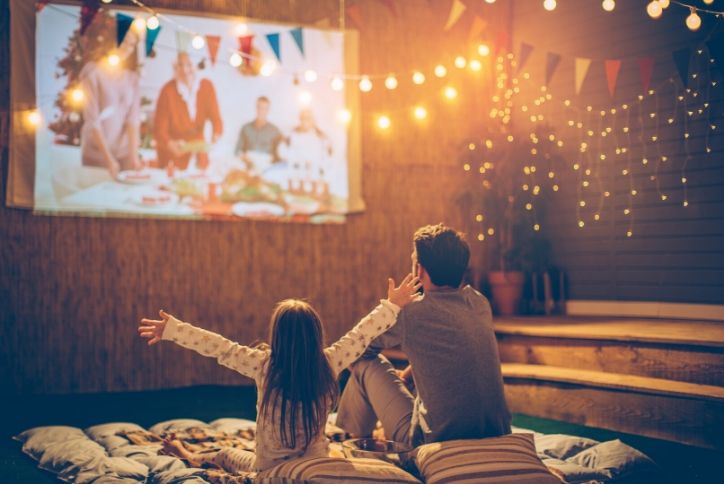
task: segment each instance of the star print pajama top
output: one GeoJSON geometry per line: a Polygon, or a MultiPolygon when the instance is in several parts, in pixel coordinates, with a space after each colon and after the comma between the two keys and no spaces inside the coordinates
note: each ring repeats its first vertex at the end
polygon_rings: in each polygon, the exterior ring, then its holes
{"type": "MultiPolygon", "coordinates": [[[[257,387],[257,412],[264,393],[270,350],[253,348],[236,343],[214,333],[170,317],[164,331],[162,339],[172,341],[181,346],[195,351],[204,356],[216,358],[218,363],[253,379],[257,387]]],[[[264,470],[291,459],[301,457],[319,457],[328,455],[328,442],[324,434],[324,427],[305,447],[301,420],[297,432],[297,447],[292,449],[285,447],[282,443],[279,430],[279,425],[266,416],[257,413],[256,446],[256,460],[251,464],[248,458],[239,460],[246,460],[245,469],[237,470],[264,470]]],[[[395,325],[400,308],[395,304],[383,299],[379,304],[353,328],[336,342],[323,350],[335,375],[339,373],[359,358],[374,339],[395,325]]],[[[271,415],[279,415],[279,412],[265,412],[271,415]]]]}

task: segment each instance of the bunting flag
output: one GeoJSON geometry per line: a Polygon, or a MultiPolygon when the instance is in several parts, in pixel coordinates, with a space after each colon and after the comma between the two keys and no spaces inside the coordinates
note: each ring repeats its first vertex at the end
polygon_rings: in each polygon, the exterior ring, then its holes
{"type": "Polygon", "coordinates": [[[506,31],[499,31],[496,37],[493,54],[496,58],[500,52],[504,50],[510,52],[510,37],[506,31]]]}
{"type": "Polygon", "coordinates": [[[290,34],[298,48],[300,52],[303,57],[305,56],[304,48],[303,29],[301,28],[296,28],[289,31],[290,34]]]}
{"type": "Polygon", "coordinates": [[[128,31],[132,25],[134,20],[134,17],[121,13],[117,13],[116,16],[117,38],[117,45],[120,46],[124,39],[128,31]]]}
{"type": "Polygon", "coordinates": [[[575,58],[575,91],[576,95],[580,94],[581,88],[591,64],[591,59],[585,58],[575,58]]]}
{"type": "Polygon", "coordinates": [[[649,89],[650,83],[652,76],[654,64],[654,58],[650,57],[638,59],[640,79],[642,84],[643,91],[645,94],[649,89]]]}
{"type": "Polygon", "coordinates": [[[454,0],[446,23],[443,31],[448,31],[455,25],[462,15],[466,8],[465,4],[463,4],[461,0],[454,0]]]}
{"type": "Polygon", "coordinates": [[[705,43],[708,49],[710,57],[714,60],[714,64],[718,69],[723,77],[724,75],[724,33],[720,33],[705,43]]]}
{"type": "Polygon", "coordinates": [[[675,64],[684,87],[688,87],[688,76],[690,57],[690,49],[687,47],[674,51],[672,54],[673,60],[675,64]]]}
{"type": "Polygon", "coordinates": [[[214,66],[216,62],[219,47],[221,39],[221,36],[210,35],[206,35],[205,38],[210,61],[212,66],[214,66]]]}
{"type": "Polygon", "coordinates": [[[396,0],[379,0],[389,9],[393,16],[398,17],[398,13],[397,8],[395,1],[396,0]]]}
{"type": "Polygon", "coordinates": [[[80,34],[84,35],[87,29],[92,22],[96,14],[100,7],[100,0],[84,0],[81,8],[80,23],[80,34]]]}
{"type": "Polygon", "coordinates": [[[480,37],[485,30],[487,26],[487,22],[480,17],[476,15],[473,20],[469,34],[468,39],[472,41],[480,37]]]}
{"type": "Polygon", "coordinates": [[[618,74],[620,70],[621,64],[621,60],[605,60],[605,68],[608,87],[609,92],[612,97],[614,96],[617,80],[618,74]]]}
{"type": "Polygon", "coordinates": [[[561,57],[559,54],[548,52],[547,57],[545,77],[545,85],[548,86],[553,76],[553,75],[559,64],[561,57]]]}
{"type": "Polygon", "coordinates": [[[148,57],[152,56],[153,48],[154,45],[162,27],[158,25],[158,27],[154,29],[146,28],[145,44],[145,48],[146,56],[148,57]]]}
{"type": "Polygon", "coordinates": [[[247,35],[238,37],[239,43],[239,49],[242,53],[243,63],[244,66],[249,67],[251,64],[251,58],[253,42],[254,35],[252,34],[247,35]]]}
{"type": "Polygon", "coordinates": [[[194,35],[190,32],[185,30],[178,30],[175,32],[176,38],[176,42],[177,52],[182,53],[188,53],[190,49],[191,43],[194,35]]]}
{"type": "Polygon", "coordinates": [[[271,33],[266,35],[267,40],[273,51],[278,61],[281,63],[280,40],[280,33],[271,33]]]}
{"type": "Polygon", "coordinates": [[[361,30],[363,26],[364,22],[360,8],[358,4],[354,4],[347,8],[347,15],[353,25],[357,30],[361,30]]]}
{"type": "Polygon", "coordinates": [[[519,54],[517,62],[518,62],[516,73],[520,72],[523,68],[527,61],[534,48],[535,47],[531,45],[526,43],[521,43],[519,54]]]}

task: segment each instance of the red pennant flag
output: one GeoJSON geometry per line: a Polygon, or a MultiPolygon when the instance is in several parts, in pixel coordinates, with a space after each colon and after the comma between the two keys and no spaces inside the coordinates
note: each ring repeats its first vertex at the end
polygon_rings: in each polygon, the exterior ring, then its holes
{"type": "Polygon", "coordinates": [[[243,64],[248,67],[251,65],[251,58],[253,41],[254,35],[252,34],[238,37],[239,43],[239,49],[243,55],[243,64]]]}
{"type": "Polygon", "coordinates": [[[214,65],[216,61],[219,47],[221,38],[220,36],[206,35],[205,38],[211,64],[214,65]]]}
{"type": "Polygon", "coordinates": [[[381,2],[385,4],[385,5],[392,14],[393,16],[398,17],[398,13],[397,8],[395,2],[395,0],[380,0],[381,2]]]}
{"type": "Polygon", "coordinates": [[[605,67],[608,86],[609,92],[612,97],[614,96],[617,80],[618,75],[621,65],[621,60],[605,60],[605,67]]]}
{"type": "Polygon", "coordinates": [[[654,58],[650,57],[638,59],[640,79],[642,84],[644,94],[649,90],[650,82],[651,81],[654,64],[654,58]]]}
{"type": "Polygon", "coordinates": [[[80,19],[81,21],[80,32],[83,36],[92,22],[96,14],[100,7],[100,0],[84,0],[81,9],[81,15],[80,19]]]}
{"type": "Polygon", "coordinates": [[[499,31],[496,37],[494,48],[494,56],[497,57],[500,52],[504,50],[510,52],[510,47],[509,45],[510,39],[506,31],[499,31]]]}
{"type": "Polygon", "coordinates": [[[347,8],[347,15],[355,29],[361,30],[363,23],[363,18],[360,9],[359,5],[355,4],[347,8]]]}

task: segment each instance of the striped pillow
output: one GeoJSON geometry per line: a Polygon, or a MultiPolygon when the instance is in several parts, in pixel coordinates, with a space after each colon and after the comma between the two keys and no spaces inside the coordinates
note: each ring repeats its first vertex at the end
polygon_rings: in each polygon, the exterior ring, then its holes
{"type": "Polygon", "coordinates": [[[369,484],[375,482],[384,482],[406,484],[417,484],[421,482],[410,474],[392,464],[376,459],[358,458],[313,457],[315,458],[302,458],[280,464],[270,469],[261,472],[257,475],[257,479],[282,478],[308,481],[318,484],[369,484]]]}
{"type": "Polygon", "coordinates": [[[554,484],[560,484],[560,480],[550,473],[548,469],[537,456],[532,434],[515,433],[499,437],[474,440],[458,440],[427,444],[419,447],[416,458],[417,465],[427,484],[466,483],[477,483],[554,484]]]}

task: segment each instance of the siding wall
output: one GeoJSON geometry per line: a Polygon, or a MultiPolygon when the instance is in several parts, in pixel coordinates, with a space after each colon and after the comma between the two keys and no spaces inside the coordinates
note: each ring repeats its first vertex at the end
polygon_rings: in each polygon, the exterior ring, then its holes
{"type": "MultiPolygon", "coordinates": [[[[618,1],[612,13],[603,12],[600,1],[560,1],[555,12],[546,12],[539,0],[515,0],[512,12],[515,53],[521,41],[536,46],[525,69],[530,72],[532,85],[543,85],[547,51],[563,55],[549,88],[554,100],[543,107],[547,121],[568,146],[576,148],[581,132],[567,126],[567,120],[581,121],[598,133],[607,126],[614,128],[609,136],[588,138],[590,159],[564,148],[567,167],[562,173],[561,190],[553,196],[545,230],[552,240],[557,263],[569,273],[570,299],[634,300],[724,304],[724,147],[722,109],[724,82],[721,73],[710,67],[702,41],[717,27],[712,16],[702,15],[703,23],[699,32],[690,32],[683,23],[688,11],[672,4],[659,20],[652,20],[645,12],[646,1],[618,1]],[[690,72],[692,93],[685,93],[670,53],[687,45],[694,48],[690,72]],[[656,93],[639,103],[636,97],[642,92],[637,57],[655,57],[652,85],[656,93]],[[623,59],[614,98],[608,94],[603,60],[623,59]],[[574,57],[594,59],[579,96],[574,91],[574,57]],[[601,191],[612,192],[600,210],[600,221],[593,221],[601,191]],[[683,207],[684,193],[680,179],[687,177],[689,207],[683,207]],[[560,103],[566,97],[583,112],[579,114],[560,103]],[[590,179],[590,188],[577,189],[585,178],[590,179]],[[707,97],[711,98],[702,116],[698,112],[707,97]],[[570,167],[575,160],[583,165],[578,173],[570,167]],[[615,155],[616,147],[627,147],[628,153],[615,155]],[[587,167],[592,168],[592,176],[578,175],[587,167]],[[576,205],[580,199],[587,203],[577,214],[576,205]],[[628,115],[620,108],[623,103],[631,105],[628,115]],[[657,167],[656,159],[661,156],[669,158],[657,167]],[[600,153],[606,154],[606,161],[595,162],[600,153]],[[631,165],[629,177],[622,174],[630,161],[631,165]],[[629,124],[629,140],[621,128],[629,124]],[[610,115],[610,108],[618,105],[617,115],[610,115]],[[683,141],[686,130],[690,133],[688,145],[683,141]],[[646,156],[650,161],[645,167],[640,160],[646,156]],[[718,125],[716,131],[709,131],[709,124],[718,125]],[[584,228],[577,227],[579,218],[585,222],[584,228]],[[685,102],[677,101],[677,95],[685,95],[685,102]],[[688,110],[694,111],[694,117],[686,119],[688,110]],[[599,113],[602,109],[609,111],[602,119],[599,113]],[[633,210],[630,216],[623,214],[626,208],[633,210]],[[705,152],[708,131],[709,155],[705,152]],[[639,193],[630,197],[632,186],[639,193]],[[719,82],[714,88],[708,83],[713,80],[719,82]],[[584,107],[592,105],[590,116],[584,107]],[[658,135],[657,144],[649,138],[658,135]],[[685,171],[681,171],[689,154],[685,171]],[[668,125],[669,116],[676,120],[668,125]],[[658,176],[658,184],[650,176],[658,176]]],[[[538,91],[530,88],[517,105],[527,104],[538,91]]],[[[522,115],[514,120],[516,128],[524,130],[530,125],[522,115]]],[[[723,1],[716,1],[713,8],[724,7],[723,1]]]]}

